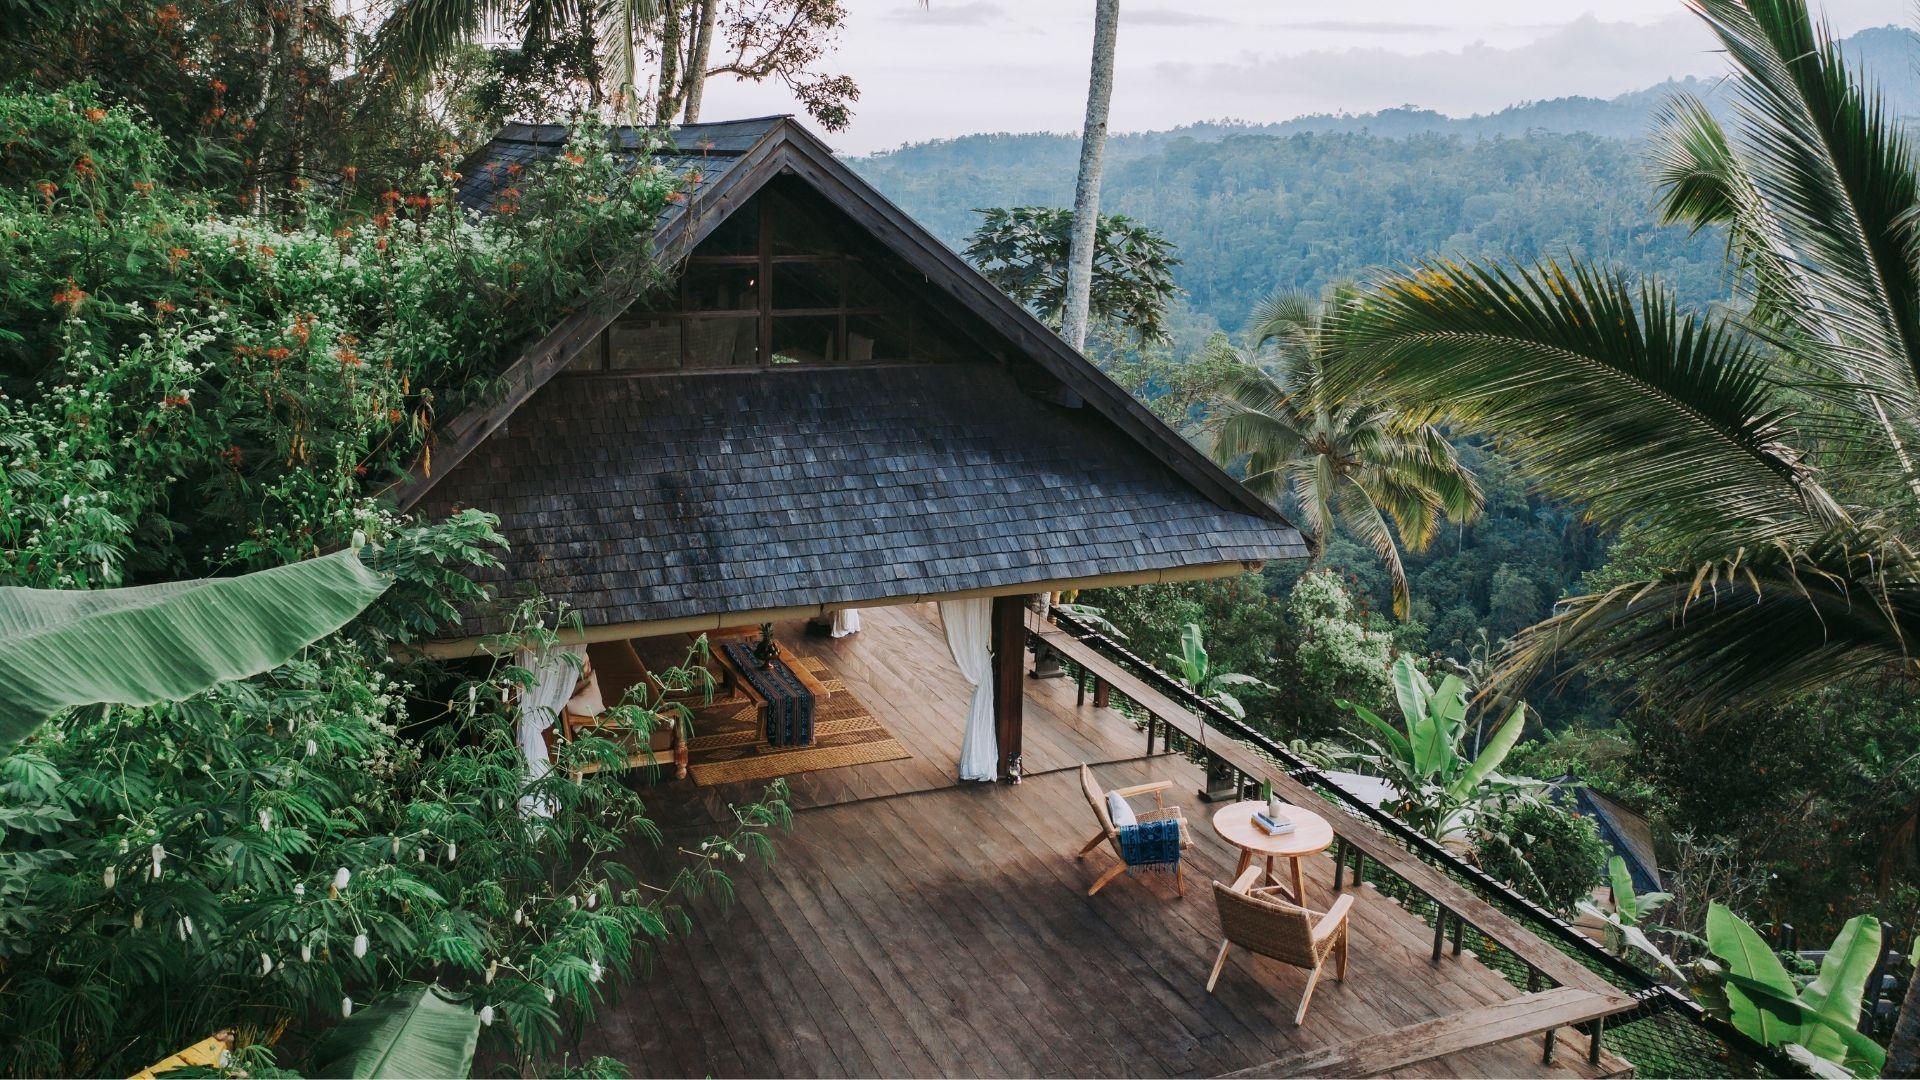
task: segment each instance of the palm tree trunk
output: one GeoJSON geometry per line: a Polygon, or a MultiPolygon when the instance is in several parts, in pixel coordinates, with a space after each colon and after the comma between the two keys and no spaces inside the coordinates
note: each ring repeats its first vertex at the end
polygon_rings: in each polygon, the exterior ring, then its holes
{"type": "Polygon", "coordinates": [[[662,5],[661,65],[656,92],[655,124],[661,126],[669,125],[678,110],[680,79],[681,20],[677,2],[670,0],[662,5]]]}
{"type": "Polygon", "coordinates": [[[686,76],[686,94],[684,122],[690,124],[698,122],[702,104],[704,86],[716,21],[718,0],[701,0],[700,20],[686,76]]]}
{"type": "Polygon", "coordinates": [[[1086,115],[1075,195],[1073,227],[1068,265],[1062,335],[1076,351],[1084,347],[1089,322],[1090,294],[1099,212],[1099,198],[1112,85],[1118,21],[1118,0],[1096,0],[1095,28],[1086,115]]]}

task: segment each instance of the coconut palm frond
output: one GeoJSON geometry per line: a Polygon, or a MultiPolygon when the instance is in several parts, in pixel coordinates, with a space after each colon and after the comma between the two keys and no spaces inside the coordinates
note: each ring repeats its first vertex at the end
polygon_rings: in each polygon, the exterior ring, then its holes
{"type": "Polygon", "coordinates": [[[1824,26],[1815,26],[1802,0],[1693,0],[1693,5],[1719,39],[1738,72],[1731,85],[1740,123],[1731,146],[1760,201],[1785,259],[1798,267],[1797,288],[1811,303],[1797,315],[1812,338],[1835,352],[1850,379],[1872,384],[1882,400],[1911,423],[1920,399],[1920,264],[1900,221],[1920,199],[1914,142],[1893,119],[1882,96],[1866,80],[1849,71],[1840,50],[1824,26]]]}
{"type": "Polygon", "coordinates": [[[426,76],[438,62],[459,47],[475,39],[505,5],[499,0],[398,0],[375,34],[373,55],[405,79],[414,80],[426,76]]]}
{"type": "Polygon", "coordinates": [[[1454,418],[1503,437],[1529,473],[1582,504],[1606,526],[1657,519],[1702,544],[1733,547],[1812,536],[1845,516],[1791,446],[1787,399],[1756,345],[1723,321],[1683,317],[1663,290],[1583,268],[1567,271],[1552,263],[1512,270],[1479,264],[1430,263],[1379,283],[1367,303],[1343,315],[1344,352],[1328,371],[1336,392],[1356,385],[1443,407],[1454,418]]]}
{"type": "Polygon", "coordinates": [[[1920,563],[1902,543],[1882,531],[1844,527],[1801,547],[1769,546],[1568,601],[1554,617],[1519,634],[1501,658],[1499,680],[1517,687],[1576,653],[1586,662],[1606,660],[1626,665],[1678,720],[1700,720],[1716,709],[1752,707],[1857,676],[1914,670],[1915,645],[1920,645],[1920,563]]]}

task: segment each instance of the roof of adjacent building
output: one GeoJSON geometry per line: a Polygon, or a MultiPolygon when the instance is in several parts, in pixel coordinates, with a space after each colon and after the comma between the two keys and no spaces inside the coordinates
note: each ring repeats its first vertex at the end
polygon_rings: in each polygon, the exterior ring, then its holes
{"type": "MultiPolygon", "coordinates": [[[[972,363],[553,378],[634,300],[607,287],[531,347],[502,374],[498,399],[444,423],[416,468],[388,492],[398,507],[438,513],[472,505],[499,514],[511,549],[494,580],[531,583],[579,611],[589,627],[903,598],[1304,556],[1309,548],[1299,532],[834,157],[824,144],[788,117],[678,127],[666,136],[615,130],[616,153],[676,170],[692,185],[662,218],[652,240],[657,259],[677,260],[776,176],[798,177],[933,291],[1004,343],[972,363]]],[[[512,124],[463,164],[459,200],[484,213],[517,164],[526,166],[562,152],[566,128],[512,124]]],[[[498,626],[468,624],[462,633],[492,633],[498,626]]]]}

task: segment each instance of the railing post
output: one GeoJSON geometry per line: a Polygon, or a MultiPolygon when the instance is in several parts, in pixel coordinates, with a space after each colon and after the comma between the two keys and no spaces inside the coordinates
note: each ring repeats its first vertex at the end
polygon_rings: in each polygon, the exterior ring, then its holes
{"type": "Polygon", "coordinates": [[[1545,1037],[1542,1061],[1542,1066],[1551,1066],[1553,1062],[1557,1039],[1557,1028],[1550,1028],[1545,1033],[1545,1037]]]}
{"type": "Polygon", "coordinates": [[[1157,716],[1149,711],[1147,716],[1146,729],[1147,737],[1146,756],[1151,757],[1154,753],[1157,716]]]}
{"type": "Polygon", "coordinates": [[[1335,893],[1343,891],[1344,880],[1346,873],[1346,843],[1344,838],[1337,838],[1334,845],[1335,873],[1332,886],[1335,893]]]}
{"type": "Polygon", "coordinates": [[[1077,669],[1075,678],[1077,689],[1076,708],[1082,707],[1086,704],[1088,674],[1084,667],[1077,669]]]}
{"type": "Polygon", "coordinates": [[[1435,928],[1435,934],[1431,962],[1437,965],[1441,959],[1445,941],[1448,918],[1448,913],[1445,907],[1440,905],[1436,899],[1437,914],[1435,928]]]}
{"type": "Polygon", "coordinates": [[[1108,708],[1110,701],[1110,688],[1105,680],[1096,675],[1094,681],[1094,692],[1093,703],[1096,708],[1108,708]]]}
{"type": "Polygon", "coordinates": [[[1605,1018],[1600,1017],[1595,1019],[1592,1023],[1587,1059],[1590,1066],[1598,1066],[1600,1061],[1605,1018]]]}
{"type": "Polygon", "coordinates": [[[1457,957],[1461,955],[1465,923],[1465,919],[1456,915],[1454,919],[1452,946],[1452,956],[1457,957]]]}

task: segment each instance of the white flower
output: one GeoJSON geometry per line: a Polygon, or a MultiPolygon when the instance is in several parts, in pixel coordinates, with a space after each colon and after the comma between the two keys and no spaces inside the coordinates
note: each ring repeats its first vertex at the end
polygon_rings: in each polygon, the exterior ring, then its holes
{"type": "Polygon", "coordinates": [[[596,959],[591,962],[590,969],[590,980],[596,984],[601,980],[604,970],[602,964],[596,959]]]}
{"type": "Polygon", "coordinates": [[[590,910],[597,908],[599,898],[597,893],[591,893],[587,896],[586,903],[586,907],[590,910]]]}
{"type": "Polygon", "coordinates": [[[484,976],[484,980],[489,986],[496,976],[498,965],[497,960],[489,963],[484,976]]]}
{"type": "Polygon", "coordinates": [[[552,1004],[554,1002],[556,994],[553,988],[550,987],[545,990],[545,997],[548,1004],[552,1004]]]}
{"type": "Polygon", "coordinates": [[[272,827],[272,822],[271,811],[265,807],[259,810],[259,818],[260,828],[264,831],[270,831],[272,827]]]}
{"type": "Polygon", "coordinates": [[[524,919],[524,912],[520,909],[516,908],[511,919],[515,926],[523,924],[524,919]]]}
{"type": "Polygon", "coordinates": [[[490,1004],[480,1009],[479,1018],[483,1026],[490,1026],[495,1018],[494,1009],[490,1004]]]}
{"type": "Polygon", "coordinates": [[[103,884],[106,889],[114,889],[117,879],[117,872],[116,867],[112,865],[108,865],[103,872],[103,884]]]}
{"type": "Polygon", "coordinates": [[[262,977],[269,976],[273,969],[273,964],[268,954],[262,953],[260,958],[261,964],[261,973],[262,977]]]}
{"type": "Polygon", "coordinates": [[[155,843],[151,848],[151,876],[157,880],[161,877],[162,863],[167,855],[162,845],[155,843]]]}
{"type": "Polygon", "coordinates": [[[178,936],[181,941],[185,941],[192,933],[193,929],[190,917],[182,917],[179,921],[177,925],[178,936]]]}
{"type": "Polygon", "coordinates": [[[310,738],[306,740],[305,747],[306,756],[310,757],[316,755],[318,750],[318,746],[316,740],[310,738]]]}
{"type": "Polygon", "coordinates": [[[343,866],[337,869],[333,879],[333,888],[341,890],[346,889],[351,878],[351,871],[343,866]]]}
{"type": "Polygon", "coordinates": [[[360,933],[354,938],[352,947],[354,958],[364,958],[368,949],[368,936],[364,933],[360,933]]]}
{"type": "Polygon", "coordinates": [[[457,856],[457,847],[454,842],[449,841],[446,846],[445,856],[448,862],[452,862],[456,860],[457,856]]]}
{"type": "Polygon", "coordinates": [[[352,1014],[353,1004],[351,997],[343,997],[341,1005],[342,1018],[350,1018],[352,1014]]]}
{"type": "Polygon", "coordinates": [[[136,909],[132,919],[132,926],[134,930],[139,930],[143,928],[144,924],[144,914],[142,909],[136,909]]]}

